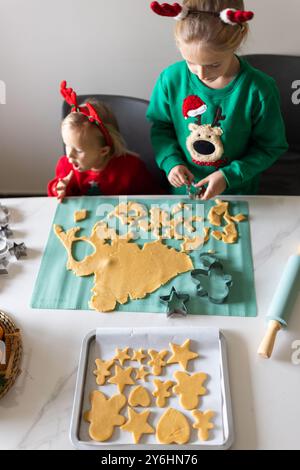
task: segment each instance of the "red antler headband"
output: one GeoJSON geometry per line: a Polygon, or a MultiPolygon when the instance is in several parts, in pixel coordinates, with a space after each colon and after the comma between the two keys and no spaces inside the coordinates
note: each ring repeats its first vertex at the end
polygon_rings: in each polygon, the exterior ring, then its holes
{"type": "Polygon", "coordinates": [[[72,107],[71,112],[77,112],[82,114],[86,116],[90,122],[95,123],[99,128],[105,139],[107,145],[113,148],[113,142],[110,134],[96,110],[89,102],[85,103],[85,106],[78,106],[77,97],[75,91],[71,88],[67,88],[67,83],[65,80],[61,82],[60,91],[62,96],[68,104],[72,107]]]}
{"type": "Polygon", "coordinates": [[[199,13],[208,14],[219,17],[221,21],[229,25],[235,26],[235,25],[244,23],[250,20],[254,17],[254,13],[250,11],[246,11],[238,10],[230,8],[225,9],[220,12],[207,11],[195,10],[189,10],[186,6],[175,3],[172,5],[167,3],[159,4],[156,0],[150,4],[152,10],[157,14],[161,16],[172,17],[177,21],[182,20],[187,17],[190,13],[194,13],[199,14],[199,13]]]}

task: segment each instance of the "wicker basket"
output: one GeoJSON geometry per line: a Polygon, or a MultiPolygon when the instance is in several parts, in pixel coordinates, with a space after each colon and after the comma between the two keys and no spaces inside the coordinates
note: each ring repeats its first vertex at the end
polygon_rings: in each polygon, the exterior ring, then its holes
{"type": "Polygon", "coordinates": [[[21,335],[19,330],[9,316],[0,311],[0,325],[4,331],[4,340],[6,347],[6,365],[0,364],[0,399],[6,394],[13,385],[16,379],[21,372],[20,367],[21,360],[22,356],[22,344],[21,335]]]}

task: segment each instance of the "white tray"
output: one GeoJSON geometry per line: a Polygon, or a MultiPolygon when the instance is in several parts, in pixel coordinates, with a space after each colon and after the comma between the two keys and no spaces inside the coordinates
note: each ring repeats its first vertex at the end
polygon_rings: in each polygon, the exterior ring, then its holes
{"type": "MultiPolygon", "coordinates": [[[[176,328],[105,328],[101,330],[93,330],[83,340],[80,357],[71,422],[70,435],[71,441],[76,448],[88,450],[111,449],[169,449],[186,450],[217,449],[224,450],[230,448],[233,442],[233,423],[228,375],[228,369],[225,337],[219,330],[208,328],[176,328]],[[214,437],[208,441],[202,442],[197,439],[197,430],[192,430],[190,443],[185,445],[163,445],[156,442],[155,435],[143,435],[138,445],[133,443],[131,433],[123,432],[117,427],[110,441],[98,442],[91,440],[88,434],[89,423],[83,421],[83,412],[90,409],[89,395],[92,390],[100,390],[107,396],[119,393],[117,387],[112,384],[99,387],[96,383],[93,373],[95,369],[95,359],[99,357],[105,360],[111,359],[114,355],[115,348],[133,347],[135,349],[169,349],[169,342],[174,342],[180,344],[187,338],[191,339],[191,350],[198,352],[199,358],[189,362],[188,372],[206,372],[211,379],[204,383],[209,393],[201,398],[200,407],[201,411],[210,408],[217,412],[214,421],[216,428],[211,432],[214,437]]],[[[167,406],[180,409],[182,413],[188,417],[190,423],[195,422],[191,417],[191,413],[179,407],[178,397],[174,396],[169,399],[167,406]]],[[[167,365],[164,376],[156,377],[162,380],[173,379],[172,374],[173,370],[181,370],[180,365],[167,365]]],[[[148,407],[155,415],[154,425],[167,408],[148,407]]],[[[137,381],[136,385],[143,385],[151,392],[154,387],[152,383],[153,376],[149,375],[147,382],[137,381]]],[[[126,386],[123,393],[128,396],[128,392],[132,387],[126,386]]],[[[127,417],[126,406],[119,412],[127,417]]],[[[138,363],[129,362],[132,367],[141,367],[138,363]]],[[[129,363],[125,361],[124,366],[128,367],[129,363]]],[[[153,425],[153,420],[149,422],[153,425]]]]}

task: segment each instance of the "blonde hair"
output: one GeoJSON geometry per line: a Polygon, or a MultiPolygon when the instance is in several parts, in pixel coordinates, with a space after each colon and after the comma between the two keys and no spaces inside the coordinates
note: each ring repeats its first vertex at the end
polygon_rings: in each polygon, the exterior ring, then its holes
{"type": "MultiPolygon", "coordinates": [[[[238,24],[234,26],[223,23],[219,18],[205,13],[201,14],[190,13],[185,19],[176,22],[175,31],[175,37],[177,41],[181,41],[187,44],[195,42],[203,42],[214,49],[223,51],[230,50],[237,50],[247,37],[249,31],[249,27],[247,23],[243,24],[242,26],[238,24]]],[[[220,12],[227,8],[231,8],[244,10],[244,0],[184,0],[182,4],[192,11],[205,11],[220,12]]]]}
{"type": "MultiPolygon", "coordinates": [[[[113,155],[117,157],[127,153],[135,154],[127,149],[126,144],[120,132],[117,120],[111,109],[105,104],[94,98],[89,98],[79,106],[84,106],[88,102],[93,106],[101,118],[111,137],[113,143],[113,147],[110,152],[113,155]]],[[[72,112],[66,116],[62,123],[62,127],[69,126],[72,128],[83,129],[97,129],[98,126],[94,123],[91,123],[85,115],[79,112],[72,112]]],[[[100,129],[98,127],[99,140],[99,146],[103,147],[107,145],[105,138],[100,129]]]]}

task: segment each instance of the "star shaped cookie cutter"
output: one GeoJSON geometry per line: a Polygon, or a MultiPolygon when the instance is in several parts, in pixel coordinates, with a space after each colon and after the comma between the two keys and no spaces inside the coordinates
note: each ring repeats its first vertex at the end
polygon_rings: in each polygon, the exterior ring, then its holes
{"type": "Polygon", "coordinates": [[[187,317],[188,311],[186,304],[189,301],[190,297],[188,294],[179,294],[173,285],[169,295],[164,296],[160,296],[160,301],[168,306],[166,311],[167,315],[167,318],[174,317],[187,317]]]}
{"type": "Polygon", "coordinates": [[[199,268],[192,271],[191,274],[192,281],[196,284],[197,290],[197,295],[201,297],[208,297],[209,301],[215,304],[221,304],[226,301],[233,283],[232,280],[232,276],[224,273],[223,265],[217,258],[208,253],[204,253],[200,255],[201,263],[199,268]]]}

